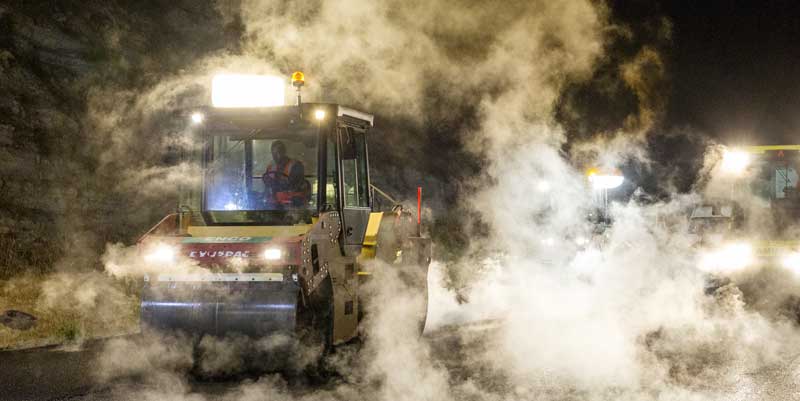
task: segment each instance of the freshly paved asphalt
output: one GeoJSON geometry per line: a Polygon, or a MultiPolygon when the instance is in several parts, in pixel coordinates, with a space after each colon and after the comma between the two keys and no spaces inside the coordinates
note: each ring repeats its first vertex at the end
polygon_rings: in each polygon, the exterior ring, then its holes
{"type": "MultiPolygon", "coordinates": [[[[99,367],[95,361],[103,349],[104,340],[84,344],[77,350],[54,347],[20,351],[0,351],[0,400],[67,400],[74,401],[127,400],[138,400],[152,383],[140,382],[131,378],[115,383],[101,382],[97,375],[99,367]]],[[[481,366],[469,365],[467,356],[471,347],[479,346],[498,325],[489,322],[460,327],[456,326],[446,327],[426,335],[425,339],[430,343],[433,360],[447,368],[452,380],[463,383],[468,381],[475,382],[496,380],[491,374],[487,376],[481,366]]],[[[734,386],[713,389],[715,384],[709,383],[710,394],[716,395],[707,399],[764,400],[800,400],[800,356],[785,364],[764,367],[758,371],[743,375],[734,386]]],[[[187,389],[175,399],[183,400],[231,400],[242,381],[200,382],[189,380],[187,389]]],[[[290,398],[307,398],[302,395],[332,386],[324,383],[316,387],[303,386],[296,390],[289,390],[290,398]]],[[[482,383],[481,388],[496,387],[498,385],[482,383]]],[[[157,392],[151,399],[163,399],[157,392]]],[[[583,399],[574,395],[565,399],[583,399]]]]}

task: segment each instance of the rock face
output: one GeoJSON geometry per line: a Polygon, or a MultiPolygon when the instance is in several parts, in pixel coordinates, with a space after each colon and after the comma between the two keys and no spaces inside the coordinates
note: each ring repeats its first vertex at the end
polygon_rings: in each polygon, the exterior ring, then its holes
{"type": "Polygon", "coordinates": [[[128,209],[134,195],[116,185],[124,180],[127,169],[158,162],[158,151],[141,152],[135,147],[153,143],[145,133],[125,151],[109,154],[108,149],[120,140],[120,132],[134,132],[140,128],[135,118],[114,120],[110,125],[97,125],[96,120],[104,111],[97,105],[130,101],[135,95],[207,54],[223,50],[236,40],[235,30],[222,25],[217,2],[191,0],[153,3],[90,1],[53,2],[11,1],[0,6],[0,279],[24,271],[47,271],[57,262],[78,267],[91,267],[104,244],[111,241],[130,241],[158,216],[170,211],[162,208],[170,202],[156,199],[148,213],[128,209]]]}

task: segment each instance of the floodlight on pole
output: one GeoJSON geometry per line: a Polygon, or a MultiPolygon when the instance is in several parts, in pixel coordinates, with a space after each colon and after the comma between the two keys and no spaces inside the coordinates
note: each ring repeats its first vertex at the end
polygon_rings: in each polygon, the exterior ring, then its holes
{"type": "Polygon", "coordinates": [[[621,186],[624,181],[624,176],[616,170],[612,172],[602,172],[596,168],[592,168],[587,173],[588,180],[595,192],[599,196],[602,207],[602,213],[604,218],[608,218],[609,213],[608,208],[608,190],[621,186]]]}
{"type": "Polygon", "coordinates": [[[594,189],[613,189],[619,187],[624,181],[624,176],[620,174],[610,173],[612,174],[605,174],[601,173],[596,169],[591,169],[587,174],[589,181],[594,189]]]}

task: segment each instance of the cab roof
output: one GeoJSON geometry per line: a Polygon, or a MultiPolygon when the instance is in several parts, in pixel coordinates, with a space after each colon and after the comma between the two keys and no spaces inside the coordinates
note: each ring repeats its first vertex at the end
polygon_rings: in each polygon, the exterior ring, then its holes
{"type": "Polygon", "coordinates": [[[769,151],[800,151],[800,145],[767,145],[763,146],[746,146],[741,149],[749,153],[765,153],[769,151]]]}
{"type": "Polygon", "coordinates": [[[321,123],[325,124],[326,120],[316,120],[315,112],[322,110],[330,123],[330,116],[335,116],[340,121],[365,128],[373,126],[374,116],[358,110],[336,104],[324,103],[304,103],[300,105],[253,108],[207,108],[202,111],[211,127],[232,125],[244,129],[277,129],[289,127],[309,127],[316,126],[321,123]]]}

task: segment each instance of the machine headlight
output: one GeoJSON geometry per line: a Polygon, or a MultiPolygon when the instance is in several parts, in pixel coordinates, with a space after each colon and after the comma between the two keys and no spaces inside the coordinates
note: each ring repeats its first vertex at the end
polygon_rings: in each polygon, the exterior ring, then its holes
{"type": "Polygon", "coordinates": [[[551,187],[549,182],[547,181],[540,181],[537,185],[537,187],[536,187],[539,192],[546,193],[550,191],[551,187]]]}
{"type": "Polygon", "coordinates": [[[159,244],[153,248],[147,253],[145,254],[144,258],[147,262],[166,263],[174,261],[176,253],[175,247],[165,244],[159,244]]]}
{"type": "Polygon", "coordinates": [[[271,261],[278,261],[282,259],[283,253],[281,249],[277,248],[269,248],[264,250],[263,254],[263,258],[266,260],[271,261]]]}
{"type": "Polygon", "coordinates": [[[198,124],[202,123],[205,119],[205,115],[199,112],[195,112],[191,114],[190,118],[193,124],[198,124]]]}
{"type": "Polygon", "coordinates": [[[783,257],[782,262],[783,267],[791,270],[796,273],[800,274],[800,252],[793,252],[783,257]]]}
{"type": "Polygon", "coordinates": [[[753,263],[754,257],[752,246],[746,243],[732,243],[715,250],[706,253],[701,256],[699,263],[700,269],[709,272],[734,272],[745,268],[749,266],[753,263]]]}

